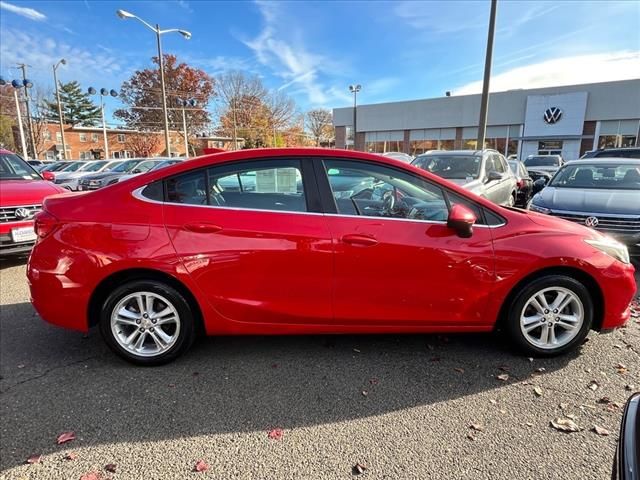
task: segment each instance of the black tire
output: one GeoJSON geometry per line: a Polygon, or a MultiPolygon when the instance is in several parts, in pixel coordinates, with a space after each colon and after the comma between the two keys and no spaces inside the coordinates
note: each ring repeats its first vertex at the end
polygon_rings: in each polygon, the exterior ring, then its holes
{"type": "MultiPolygon", "coordinates": [[[[172,287],[162,282],[154,280],[135,280],[118,287],[107,297],[102,306],[100,313],[99,329],[104,340],[111,349],[122,358],[137,365],[150,366],[165,364],[174,360],[188,349],[194,341],[196,330],[194,313],[189,304],[182,294],[172,287]],[[126,297],[137,292],[148,292],[159,295],[169,301],[177,313],[180,327],[177,337],[171,346],[165,351],[152,356],[144,356],[138,355],[123,347],[115,337],[111,327],[111,315],[118,303],[126,297]]],[[[133,327],[130,332],[136,329],[133,327]]]]}
{"type": "Polygon", "coordinates": [[[593,302],[588,290],[582,283],[571,277],[563,275],[548,275],[533,280],[521,287],[511,302],[506,313],[505,329],[512,343],[519,352],[527,356],[550,357],[561,355],[571,351],[580,346],[589,332],[593,321],[594,309],[593,302]],[[520,326],[520,317],[528,300],[537,292],[551,287],[559,287],[569,290],[575,294],[582,303],[584,314],[583,322],[577,334],[567,343],[557,348],[546,349],[536,346],[527,339],[520,326]]]}

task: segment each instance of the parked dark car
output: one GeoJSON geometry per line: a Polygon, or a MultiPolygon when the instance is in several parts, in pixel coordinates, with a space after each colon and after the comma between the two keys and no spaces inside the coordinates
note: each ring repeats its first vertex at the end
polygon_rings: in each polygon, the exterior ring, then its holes
{"type": "Polygon", "coordinates": [[[621,423],[620,432],[613,464],[612,480],[638,480],[640,477],[640,392],[635,392],[628,400],[625,406],[621,423]]]}
{"type": "Polygon", "coordinates": [[[533,193],[533,181],[523,163],[517,160],[509,160],[508,162],[511,170],[516,178],[517,191],[516,206],[526,207],[533,193]]]}
{"type": "Polygon", "coordinates": [[[640,255],[640,159],[605,158],[577,160],[565,164],[552,179],[548,186],[534,196],[530,205],[532,211],[551,215],[582,224],[607,234],[626,244],[632,255],[640,255]]]}
{"type": "Polygon", "coordinates": [[[527,169],[534,169],[540,171],[544,171],[549,173],[553,175],[561,166],[565,163],[560,155],[529,155],[523,162],[527,169]]]}
{"type": "Polygon", "coordinates": [[[160,159],[136,158],[123,161],[114,168],[98,173],[84,176],[79,182],[79,190],[85,191],[90,190],[95,190],[118,182],[121,176],[129,174],[137,174],[146,172],[156,164],[166,159],[160,159]]]}
{"type": "Polygon", "coordinates": [[[587,152],[580,158],[582,159],[591,158],[612,157],[631,158],[640,159],[640,148],[636,147],[629,147],[627,148],[620,148],[600,149],[592,151],[587,152]]]}

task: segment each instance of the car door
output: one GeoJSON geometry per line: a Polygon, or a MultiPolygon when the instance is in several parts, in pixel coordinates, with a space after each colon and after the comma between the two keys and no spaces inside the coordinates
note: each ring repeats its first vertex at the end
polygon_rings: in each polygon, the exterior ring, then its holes
{"type": "Polygon", "coordinates": [[[321,210],[312,169],[302,176],[304,160],[295,158],[283,158],[235,162],[187,172],[166,180],[164,214],[166,227],[176,251],[184,267],[214,308],[226,318],[237,322],[275,324],[328,323],[331,319],[332,244],[326,220],[321,210]]]}
{"type": "Polygon", "coordinates": [[[498,172],[494,156],[492,154],[488,154],[485,158],[483,179],[485,183],[484,188],[484,197],[497,204],[502,204],[503,202],[501,190],[501,180],[497,179],[490,180],[488,175],[492,172],[498,172]]]}
{"type": "Polygon", "coordinates": [[[440,327],[482,324],[488,292],[494,281],[493,252],[490,228],[476,226],[472,238],[461,239],[446,224],[450,204],[461,203],[475,209],[482,218],[481,210],[472,202],[398,168],[362,161],[327,158],[317,167],[319,183],[333,240],[335,254],[334,265],[335,273],[333,296],[336,322],[355,325],[374,325],[395,328],[418,326],[440,327]]]}

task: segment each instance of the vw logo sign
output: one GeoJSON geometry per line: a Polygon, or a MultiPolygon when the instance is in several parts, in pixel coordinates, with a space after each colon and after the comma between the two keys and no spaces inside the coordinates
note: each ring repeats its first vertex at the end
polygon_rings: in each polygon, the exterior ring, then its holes
{"type": "Polygon", "coordinates": [[[591,216],[585,219],[585,225],[588,227],[594,228],[598,226],[599,222],[598,218],[593,216],[591,216]]]}
{"type": "Polygon", "coordinates": [[[28,219],[32,216],[32,212],[29,209],[21,207],[15,210],[15,217],[18,219],[28,219]]]}
{"type": "Polygon", "coordinates": [[[559,107],[552,107],[545,110],[544,115],[544,119],[545,123],[552,125],[556,123],[561,119],[563,112],[559,107]]]}

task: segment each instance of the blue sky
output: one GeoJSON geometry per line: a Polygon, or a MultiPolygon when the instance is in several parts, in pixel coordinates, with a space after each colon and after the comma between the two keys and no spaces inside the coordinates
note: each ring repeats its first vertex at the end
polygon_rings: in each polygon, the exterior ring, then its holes
{"type": "MultiPolygon", "coordinates": [[[[51,65],[64,56],[69,63],[58,72],[62,81],[77,79],[85,86],[116,88],[136,70],[150,66],[150,57],[155,54],[155,36],[135,20],[120,20],[114,13],[120,7],[164,28],[184,28],[194,35],[188,42],[178,35],[164,35],[163,49],[215,76],[227,69],[239,69],[261,76],[268,89],[282,89],[295,98],[301,110],[318,106],[331,108],[350,105],[349,83],[362,83],[359,103],[372,103],[440,96],[448,89],[457,95],[479,91],[484,59],[489,1],[455,2],[422,1],[370,2],[214,2],[189,0],[171,1],[7,1],[0,1],[0,68],[3,78],[16,78],[15,62],[31,64],[30,77],[45,89],[53,89],[51,65]]],[[[628,1],[587,2],[571,1],[535,2],[499,0],[492,90],[602,81],[623,78],[640,78],[640,2],[628,1]]],[[[109,99],[109,112],[118,107],[116,99],[109,99]]]]}

